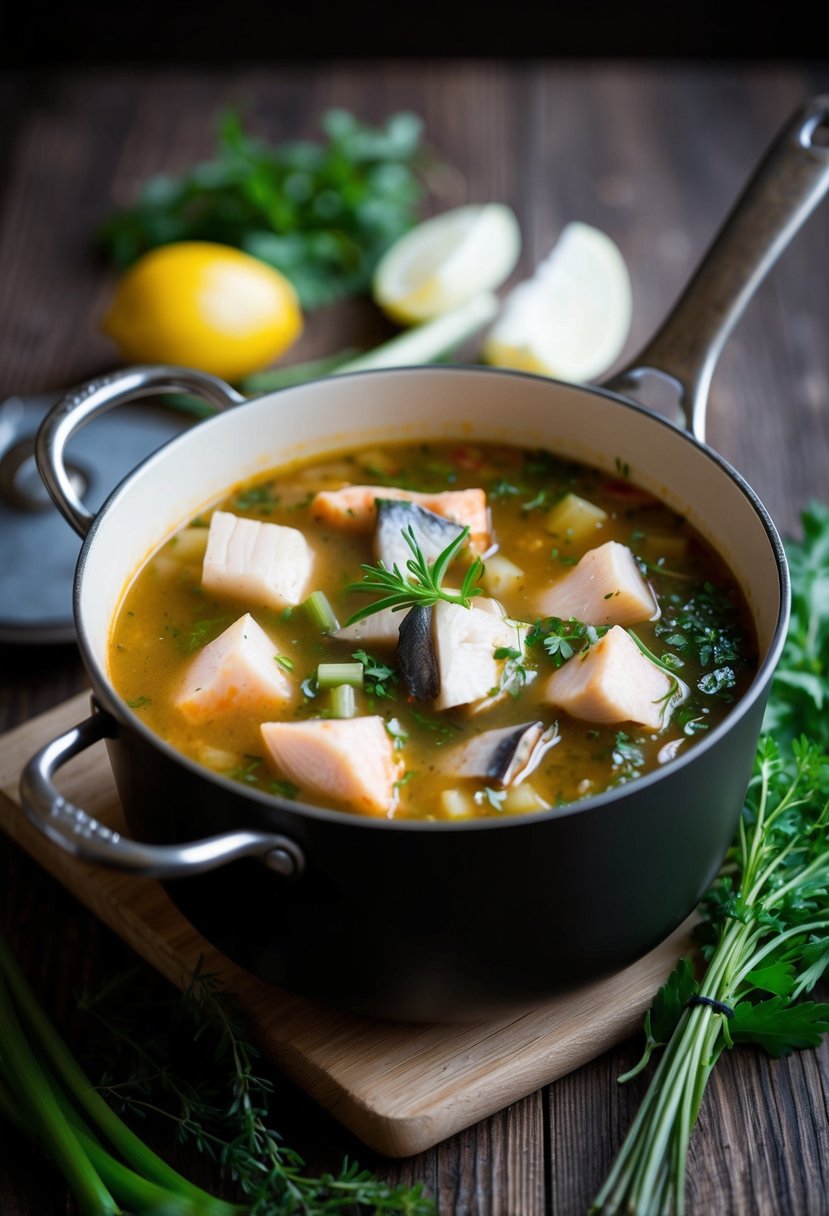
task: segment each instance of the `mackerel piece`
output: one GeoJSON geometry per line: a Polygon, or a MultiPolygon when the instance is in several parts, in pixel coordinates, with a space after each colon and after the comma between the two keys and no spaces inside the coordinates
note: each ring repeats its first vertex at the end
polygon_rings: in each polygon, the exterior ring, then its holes
{"type": "Polygon", "coordinates": [[[556,723],[548,728],[541,720],[487,731],[464,743],[445,756],[440,768],[456,777],[480,778],[504,787],[519,784],[536,768],[545,754],[560,739],[556,723]]]}

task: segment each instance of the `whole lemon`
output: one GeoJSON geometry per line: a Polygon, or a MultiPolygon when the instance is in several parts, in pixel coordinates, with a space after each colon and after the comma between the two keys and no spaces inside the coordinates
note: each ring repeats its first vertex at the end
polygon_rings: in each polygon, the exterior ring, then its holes
{"type": "Polygon", "coordinates": [[[187,241],[161,246],[145,254],[125,272],[118,284],[111,307],[102,322],[102,329],[115,341],[125,359],[134,362],[168,363],[193,367],[233,381],[265,367],[281,355],[301,334],[303,319],[296,291],[286,278],[270,266],[235,248],[211,242],[187,241]]]}

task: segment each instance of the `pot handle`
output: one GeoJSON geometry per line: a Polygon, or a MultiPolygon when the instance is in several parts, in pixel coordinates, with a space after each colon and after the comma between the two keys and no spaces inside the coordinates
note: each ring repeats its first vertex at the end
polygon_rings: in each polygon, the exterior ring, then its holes
{"type": "Polygon", "coordinates": [[[150,845],[126,839],[63,797],[53,783],[53,774],[72,758],[99,741],[117,736],[116,722],[107,714],[100,711],[48,743],[30,759],[23,771],[20,783],[21,805],[29,821],[51,841],[66,852],[87,862],[122,870],[138,876],[168,879],[204,873],[241,858],[256,857],[270,869],[286,877],[298,875],[304,868],[304,854],[293,841],[278,834],[248,831],[235,831],[179,845],[150,845]]]}
{"type": "Polygon", "coordinates": [[[219,410],[242,403],[247,399],[218,377],[192,369],[164,366],[138,366],[95,379],[71,391],[47,414],[37,433],[35,452],[38,469],[50,495],[63,516],[81,537],[85,537],[95,518],[83,505],[73,485],[64,461],[65,448],[72,435],[96,416],[116,406],[137,398],[173,392],[182,392],[199,397],[219,410]]]}
{"type": "Polygon", "coordinates": [[[678,393],[679,410],[688,429],[704,443],[706,405],[711,379],[720,351],[760,282],[829,188],[829,147],[815,141],[817,130],[829,126],[829,94],[812,98],[785,125],[758,166],[677,303],[655,336],[629,365],[611,377],[602,387],[631,397],[648,375],[667,381],[678,393]]]}

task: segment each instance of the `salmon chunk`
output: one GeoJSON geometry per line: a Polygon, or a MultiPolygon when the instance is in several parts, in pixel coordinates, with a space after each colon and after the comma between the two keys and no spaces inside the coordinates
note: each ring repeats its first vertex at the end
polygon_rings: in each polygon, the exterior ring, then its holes
{"type": "Polygon", "coordinates": [[[236,709],[249,708],[260,710],[263,716],[274,708],[290,701],[294,693],[293,683],[276,661],[276,647],[266,633],[249,614],[245,614],[215,639],[203,648],[187,670],[174,703],[190,722],[205,721],[236,709]]]}
{"type": "Polygon", "coordinates": [[[347,719],[315,719],[287,722],[265,722],[259,727],[270,760],[279,773],[296,784],[306,796],[334,800],[364,814],[382,816],[392,810],[396,801],[395,783],[399,776],[399,763],[382,717],[377,715],[347,719]]]}
{"type": "Polygon", "coordinates": [[[685,686],[674,677],[670,676],[644,655],[622,626],[614,626],[597,642],[568,661],[551,676],[543,692],[544,701],[549,705],[563,709],[575,718],[607,725],[625,722],[636,723],[657,731],[666,723],[672,704],[682,699],[685,686]]]}
{"type": "Polygon", "coordinates": [[[486,495],[483,489],[478,488],[432,493],[415,492],[396,487],[380,486],[350,485],[334,491],[320,491],[313,498],[310,508],[313,517],[335,527],[356,532],[372,532],[377,514],[376,503],[377,499],[409,501],[453,522],[470,528],[470,545],[479,552],[485,551],[491,543],[491,525],[486,495]]]}
{"type": "Polygon", "coordinates": [[[300,531],[286,526],[252,520],[217,510],[211,518],[202,574],[202,585],[208,591],[274,609],[297,605],[304,597],[310,580],[314,561],[313,551],[300,531]]]}
{"type": "Polygon", "coordinates": [[[542,593],[537,602],[540,612],[545,616],[558,617],[565,620],[572,618],[590,625],[626,625],[659,618],[659,609],[654,594],[642,577],[632,552],[628,547],[616,541],[609,541],[584,554],[576,566],[566,575],[542,593]]]}

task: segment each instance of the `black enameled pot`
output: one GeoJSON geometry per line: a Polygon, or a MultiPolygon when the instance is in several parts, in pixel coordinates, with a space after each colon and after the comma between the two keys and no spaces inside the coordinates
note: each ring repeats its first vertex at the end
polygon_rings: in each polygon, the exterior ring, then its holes
{"type": "Polygon", "coordinates": [[[26,767],[20,787],[25,812],[54,842],[88,861],[162,878],[177,905],[206,937],[236,961],[277,985],[373,1015],[422,1020],[482,1019],[631,962],[659,942],[687,916],[713,878],[734,832],[750,772],[770,681],[783,644],[788,616],[788,578],[781,542],[764,507],[739,474],[703,443],[706,392],[718,352],[757,283],[829,185],[829,151],[811,138],[829,114],[829,98],[818,98],[804,108],[776,141],[669,320],[634,365],[604,389],[569,385],[534,376],[476,368],[414,368],[358,373],[319,381],[246,402],[213,377],[180,368],[138,368],[97,381],[69,396],[45,421],[38,439],[39,467],[54,499],[84,540],[76,575],[74,608],[78,640],[96,699],[92,717],[43,748],[26,767]],[[658,772],[571,806],[525,816],[453,823],[384,821],[281,801],[223,778],[183,757],[150,732],[114,691],[107,673],[107,636],[123,589],[149,553],[233,483],[293,459],[386,441],[462,437],[538,447],[612,471],[623,461],[633,479],[683,514],[717,548],[741,584],[754,618],[762,658],[755,680],[723,724],[658,772]],[[136,396],[169,391],[197,393],[224,411],[169,443],[125,479],[94,519],[79,501],[65,473],[64,452],[69,436],[97,413],[136,396]],[[52,777],[71,756],[105,738],[133,841],[114,835],[59,795],[52,777]],[[650,372],[675,385],[688,431],[625,396],[650,372]]]}

